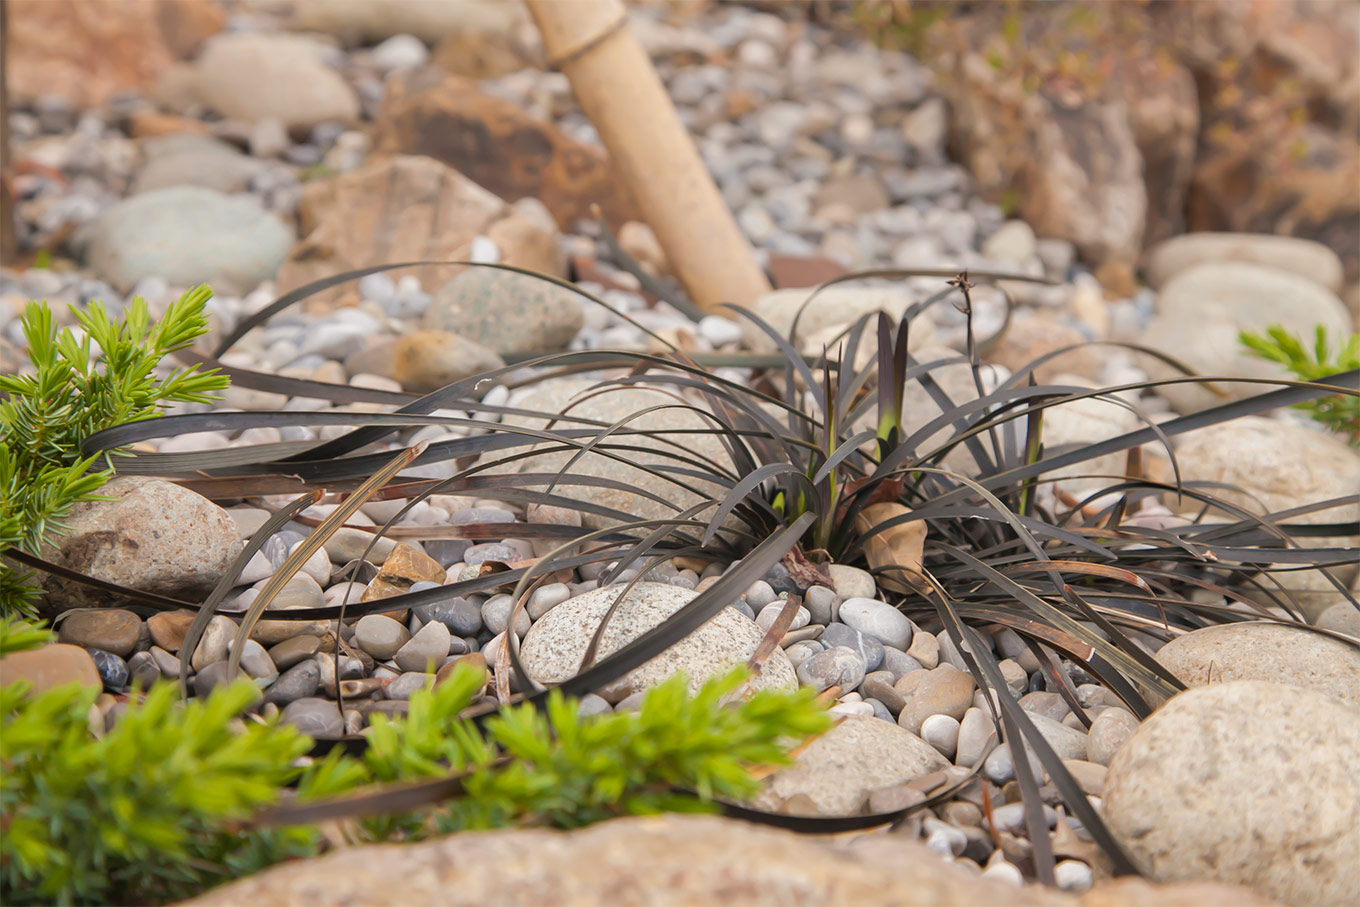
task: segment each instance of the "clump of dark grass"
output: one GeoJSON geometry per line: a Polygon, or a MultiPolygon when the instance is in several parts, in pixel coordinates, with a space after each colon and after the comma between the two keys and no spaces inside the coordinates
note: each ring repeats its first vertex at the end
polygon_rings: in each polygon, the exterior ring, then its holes
{"type": "MultiPolygon", "coordinates": [[[[392,413],[212,413],[166,417],[107,430],[85,440],[87,455],[144,440],[196,431],[344,424],[355,428],[333,441],[257,445],[202,453],[153,454],[120,461],[119,471],[163,474],[222,502],[325,491],[354,509],[370,498],[406,499],[406,507],[377,532],[405,538],[498,539],[504,524],[421,527],[403,525],[402,515],[432,493],[458,493],[576,509],[604,524],[599,530],[532,522],[516,534],[558,546],[547,558],[429,590],[343,607],[269,613],[272,619],[334,619],[433,603],[453,595],[511,586],[518,602],[546,574],[591,563],[609,562],[604,584],[673,556],[695,556],[735,565],[670,619],[559,686],[561,695],[581,695],[618,678],[685,637],[770,571],[796,595],[825,578],[825,563],[868,566],[891,602],[925,627],[947,631],[982,690],[994,692],[992,716],[1015,756],[1039,878],[1051,883],[1054,860],[1023,738],[1069,808],[1107,854],[1116,873],[1136,871],[1056,755],[1009,694],[984,633],[998,626],[1015,630],[1038,659],[1045,681],[1082,717],[1075,686],[1097,679],[1142,718],[1182,686],[1143,645],[1216,623],[1262,618],[1299,622],[1297,602],[1261,578],[1263,570],[1324,568],[1353,562],[1354,551],[1313,541],[1360,534],[1353,524],[1301,525],[1290,520],[1355,501],[1314,502],[1282,514],[1252,514],[1226,501],[1220,487],[1181,481],[1171,438],[1189,431],[1331,394],[1357,396],[1355,370],[1310,381],[1261,381],[1263,394],[1157,424],[1143,415],[1144,427],[1104,441],[1051,451],[1043,444],[1044,415],[1053,408],[1092,397],[1135,409],[1121,397],[1173,381],[1210,382],[1196,375],[1101,389],[1035,383],[1033,370],[1063,350],[1037,359],[991,391],[985,390],[970,317],[966,352],[949,359],[919,361],[908,351],[912,321],[936,304],[954,303],[971,317],[972,278],[962,273],[899,318],[861,318],[815,357],[799,353],[796,324],[785,337],[748,311],[732,310],[775,343],[775,356],[689,356],[652,335],[669,352],[591,351],[537,357],[415,397],[224,368],[239,386],[333,400],[391,403],[392,413]],[[598,375],[591,395],[635,386],[666,391],[674,408],[703,413],[707,428],[637,429],[632,415],[609,425],[568,410],[548,413],[482,402],[485,389],[497,382],[532,382],[581,371],[598,375]],[[1053,471],[1124,452],[1124,475],[1086,476],[1103,484],[1081,501],[1054,486],[1053,471]],[[609,459],[642,470],[671,491],[660,495],[573,468],[583,456],[609,459]],[[577,499],[586,486],[616,488],[669,508],[669,516],[654,518],[577,499]],[[435,424],[476,429],[479,433],[397,453],[399,432],[435,424]],[[1141,507],[1168,494],[1202,503],[1200,515],[1183,521],[1148,518],[1141,507]],[[962,361],[972,369],[976,395],[953,401],[931,373],[962,361]],[[910,384],[919,384],[942,414],[918,426],[902,408],[910,384]],[[1142,470],[1144,444],[1164,448],[1176,474],[1171,482],[1155,481],[1142,470]],[[715,369],[732,364],[758,369],[747,383],[729,380],[715,369]],[[433,463],[451,463],[449,478],[429,479],[408,470],[433,463]],[[965,451],[975,468],[963,473],[943,465],[954,451],[965,451]],[[719,442],[724,456],[704,455],[692,441],[703,434],[719,442]],[[565,467],[535,471],[547,455],[569,455],[565,467]],[[1286,617],[1256,604],[1264,587],[1286,617]],[[538,420],[541,429],[499,421],[504,417],[538,420]],[[866,366],[854,367],[864,346],[875,351],[866,366]],[[466,411],[467,418],[431,415],[442,408],[466,411]]],[[[382,268],[368,268],[320,281],[284,297],[226,337],[216,355],[269,316],[320,290],[382,268]]],[[[763,820],[819,830],[869,826],[900,814],[833,820],[762,816],[763,820]]],[[[276,527],[264,527],[201,610],[204,623],[249,557],[276,527]]],[[[345,520],[343,515],[317,526],[308,544],[315,548],[345,520]]],[[[905,278],[921,272],[878,271],[845,278],[905,278]]],[[[123,591],[153,609],[183,604],[123,591]]],[[[263,595],[239,631],[243,639],[268,600],[263,595]]],[[[277,526],[296,516],[307,500],[278,512],[277,526]]],[[[516,639],[510,638],[505,657],[518,668],[516,639]]],[[[281,582],[303,562],[296,557],[277,576],[281,582]]],[[[523,698],[543,702],[547,690],[523,698]]]]}

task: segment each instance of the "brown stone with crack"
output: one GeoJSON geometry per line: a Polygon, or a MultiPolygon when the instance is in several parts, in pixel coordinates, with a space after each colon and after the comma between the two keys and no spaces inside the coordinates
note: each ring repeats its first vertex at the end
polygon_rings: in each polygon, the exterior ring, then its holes
{"type": "Polygon", "coordinates": [[[445,163],[507,201],[533,196],[544,202],[562,229],[591,216],[591,205],[598,204],[610,225],[616,229],[627,221],[641,219],[633,201],[619,181],[604,152],[571,139],[551,125],[535,119],[514,104],[482,92],[472,80],[428,70],[387,81],[387,92],[375,129],[377,150],[429,156],[445,163]]]}

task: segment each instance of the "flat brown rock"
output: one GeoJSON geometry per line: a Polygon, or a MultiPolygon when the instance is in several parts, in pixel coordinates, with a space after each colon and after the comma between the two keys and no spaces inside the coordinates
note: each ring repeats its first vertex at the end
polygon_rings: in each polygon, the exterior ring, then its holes
{"type": "Polygon", "coordinates": [[[507,201],[536,197],[548,207],[560,227],[568,228],[581,218],[590,217],[590,205],[598,203],[607,221],[616,229],[627,221],[641,218],[603,151],[571,139],[551,125],[533,118],[513,103],[481,92],[473,81],[455,76],[444,76],[434,69],[387,81],[387,93],[374,131],[377,150],[429,156],[445,163],[507,201]]]}

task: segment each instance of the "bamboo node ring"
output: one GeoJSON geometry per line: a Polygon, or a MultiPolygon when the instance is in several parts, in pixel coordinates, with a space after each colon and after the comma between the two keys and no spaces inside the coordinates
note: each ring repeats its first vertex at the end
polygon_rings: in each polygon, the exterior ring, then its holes
{"type": "Polygon", "coordinates": [[[558,70],[591,52],[605,41],[625,28],[627,24],[627,13],[622,13],[613,23],[591,38],[563,53],[547,60],[547,64],[550,69],[558,70]]]}

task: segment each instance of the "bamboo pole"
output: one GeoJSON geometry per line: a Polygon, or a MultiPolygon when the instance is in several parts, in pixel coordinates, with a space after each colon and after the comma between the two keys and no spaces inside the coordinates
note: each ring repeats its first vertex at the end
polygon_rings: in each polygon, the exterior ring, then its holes
{"type": "Polygon", "coordinates": [[[721,301],[748,305],[771,287],[707,170],[644,49],[628,29],[621,0],[525,0],[543,39],[550,65],[567,75],[578,101],[600,135],[620,176],[664,249],[676,275],[702,310],[711,310],[721,301]]]}

